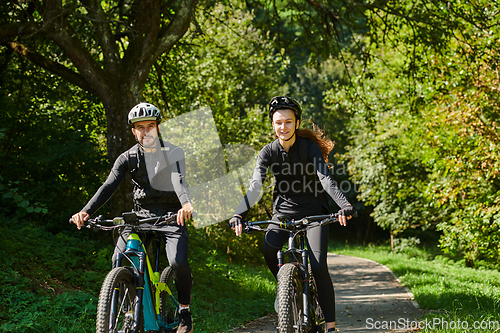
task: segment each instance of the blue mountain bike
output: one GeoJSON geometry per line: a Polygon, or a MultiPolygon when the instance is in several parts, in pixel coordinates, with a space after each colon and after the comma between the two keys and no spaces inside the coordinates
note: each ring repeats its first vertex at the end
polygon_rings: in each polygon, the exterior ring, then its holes
{"type": "Polygon", "coordinates": [[[138,233],[154,233],[161,227],[175,223],[176,215],[140,219],[133,213],[125,213],[122,217],[106,220],[99,217],[95,219],[89,219],[86,223],[86,228],[97,228],[103,230],[119,230],[120,234],[124,229],[130,230],[125,251],[118,254],[113,268],[107,275],[102,285],[98,303],[96,326],[96,333],[131,333],[154,332],[175,332],[179,324],[178,312],[179,304],[175,297],[176,289],[174,285],[174,273],[171,267],[167,267],[160,273],[160,251],[161,237],[156,234],[154,266],[153,268],[143,242],[138,233]]]}

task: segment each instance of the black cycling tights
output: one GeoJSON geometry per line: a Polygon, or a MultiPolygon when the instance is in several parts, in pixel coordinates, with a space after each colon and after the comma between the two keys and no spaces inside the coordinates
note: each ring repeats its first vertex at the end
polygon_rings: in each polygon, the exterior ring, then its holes
{"type": "MultiPolygon", "coordinates": [[[[182,226],[168,226],[162,229],[166,231],[157,231],[162,235],[164,239],[168,262],[175,272],[175,279],[179,303],[186,305],[190,303],[191,299],[192,282],[193,284],[191,269],[188,260],[189,239],[188,237],[187,228],[182,226]]],[[[126,242],[129,232],[126,228],[118,238],[113,257],[113,264],[114,266],[116,256],[120,251],[124,251],[126,247],[126,242]]],[[[146,245],[149,240],[145,240],[146,245]]]]}
{"type": "MultiPolygon", "coordinates": [[[[324,313],[326,322],[335,322],[335,300],[333,284],[328,271],[327,261],[328,237],[328,225],[325,226],[312,228],[306,231],[306,240],[309,251],[309,259],[311,267],[317,286],[319,302],[324,313]]],[[[289,237],[289,233],[276,230],[271,230],[266,233],[263,249],[265,259],[268,267],[276,278],[278,271],[278,266],[277,253],[287,241],[289,237]]],[[[273,229],[277,226],[268,226],[273,229]]]]}

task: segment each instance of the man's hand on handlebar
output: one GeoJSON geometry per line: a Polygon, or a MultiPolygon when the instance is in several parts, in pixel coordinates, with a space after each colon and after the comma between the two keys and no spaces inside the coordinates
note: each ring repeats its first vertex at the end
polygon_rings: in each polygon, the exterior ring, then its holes
{"type": "Polygon", "coordinates": [[[186,221],[188,221],[191,217],[193,212],[193,208],[192,204],[188,202],[189,203],[184,204],[180,210],[178,212],[176,221],[178,225],[184,226],[186,221]]]}
{"type": "Polygon", "coordinates": [[[229,223],[230,227],[235,231],[236,236],[241,236],[243,228],[242,224],[243,218],[239,215],[235,215],[230,219],[229,223]]]}
{"type": "Polygon", "coordinates": [[[346,226],[347,222],[347,220],[351,219],[353,216],[354,210],[352,206],[351,205],[347,205],[349,206],[346,206],[340,210],[339,210],[337,219],[339,220],[340,225],[345,226],[346,226]]]}
{"type": "Polygon", "coordinates": [[[73,222],[77,227],[80,231],[81,227],[85,224],[83,223],[88,220],[90,216],[88,213],[82,211],[78,213],[77,213],[72,216],[72,220],[73,222]]]}

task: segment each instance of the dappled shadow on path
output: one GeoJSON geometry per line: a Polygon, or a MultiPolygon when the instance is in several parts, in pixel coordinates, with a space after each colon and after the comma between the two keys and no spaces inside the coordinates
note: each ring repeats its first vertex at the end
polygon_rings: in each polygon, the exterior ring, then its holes
{"type": "Polygon", "coordinates": [[[411,327],[411,323],[417,321],[422,312],[412,303],[412,296],[406,288],[402,287],[388,268],[373,261],[359,258],[335,255],[329,255],[328,261],[331,277],[334,283],[336,299],[337,326],[341,332],[365,332],[410,331],[406,329],[411,327]]]}

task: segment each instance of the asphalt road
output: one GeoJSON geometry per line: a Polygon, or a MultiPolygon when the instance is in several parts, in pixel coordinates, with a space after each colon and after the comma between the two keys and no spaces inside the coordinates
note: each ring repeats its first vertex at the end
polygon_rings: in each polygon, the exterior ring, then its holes
{"type": "MultiPolygon", "coordinates": [[[[422,312],[413,300],[413,296],[406,288],[401,286],[400,282],[387,267],[370,260],[359,258],[339,255],[329,254],[328,263],[331,277],[334,284],[336,300],[336,326],[338,332],[358,332],[362,333],[391,332],[410,332],[412,325],[415,326],[422,312]]],[[[244,327],[235,328],[230,332],[245,333],[267,333],[276,332],[276,314],[272,314],[249,323],[244,327]]]]}

